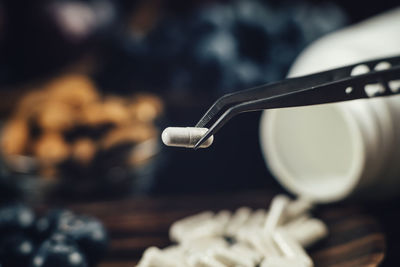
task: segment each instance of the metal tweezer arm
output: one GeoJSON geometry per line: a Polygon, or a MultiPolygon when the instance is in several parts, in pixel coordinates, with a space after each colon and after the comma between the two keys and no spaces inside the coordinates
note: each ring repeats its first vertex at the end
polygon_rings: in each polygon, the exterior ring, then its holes
{"type": "Polygon", "coordinates": [[[313,105],[373,97],[392,95],[400,92],[396,91],[390,89],[389,82],[399,80],[400,78],[400,56],[396,56],[363,62],[331,70],[305,76],[292,78],[276,83],[268,84],[226,95],[217,100],[205,114],[196,125],[196,127],[204,127],[215,117],[222,112],[222,114],[209,129],[206,133],[197,143],[194,148],[197,148],[212,135],[216,133],[226,122],[239,113],[266,109],[313,105]],[[366,65],[371,71],[365,74],[355,76],[351,76],[353,69],[361,65],[366,65]],[[373,85],[381,86],[382,89],[372,95],[366,92],[366,86],[373,85]],[[383,70],[374,70],[377,65],[382,63],[386,64],[387,68],[383,70]]]}

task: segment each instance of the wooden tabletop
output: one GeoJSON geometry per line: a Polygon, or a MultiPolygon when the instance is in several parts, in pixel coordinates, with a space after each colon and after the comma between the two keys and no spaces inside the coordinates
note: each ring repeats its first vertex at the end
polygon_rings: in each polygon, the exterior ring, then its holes
{"type": "MultiPolygon", "coordinates": [[[[239,207],[246,206],[253,208],[267,208],[274,194],[273,192],[252,192],[206,195],[176,196],[146,197],[132,197],[119,200],[73,204],[68,207],[77,212],[93,215],[102,220],[108,229],[111,239],[110,249],[105,259],[99,266],[104,267],[134,267],[145,249],[150,246],[164,247],[170,244],[168,237],[169,226],[175,221],[184,217],[206,210],[217,211],[223,209],[234,210],[239,207]]],[[[316,267],[372,267],[377,266],[383,261],[386,243],[384,234],[375,218],[362,211],[360,207],[342,204],[320,207],[316,210],[315,215],[325,221],[328,226],[330,233],[329,237],[309,250],[316,267]]]]}

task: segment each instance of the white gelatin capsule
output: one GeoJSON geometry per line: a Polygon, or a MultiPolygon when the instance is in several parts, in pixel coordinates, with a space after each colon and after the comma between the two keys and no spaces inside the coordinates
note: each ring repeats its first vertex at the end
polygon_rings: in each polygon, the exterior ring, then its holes
{"type": "Polygon", "coordinates": [[[226,227],[231,219],[232,215],[230,211],[226,210],[221,210],[214,216],[213,220],[215,224],[215,228],[216,234],[221,235],[221,236],[224,235],[226,227]]]}
{"type": "Polygon", "coordinates": [[[279,195],[273,198],[270,208],[264,224],[264,229],[263,229],[265,234],[272,233],[285,219],[285,215],[286,209],[290,201],[290,200],[287,196],[283,195],[279,195]]]}
{"type": "Polygon", "coordinates": [[[266,210],[260,209],[258,209],[251,214],[249,218],[242,227],[244,227],[248,229],[255,228],[262,228],[263,225],[265,221],[267,214],[266,210]]]}
{"type": "Polygon", "coordinates": [[[253,266],[259,264],[262,259],[263,257],[264,256],[252,248],[248,245],[244,243],[240,242],[234,244],[230,247],[232,251],[238,255],[238,256],[249,259],[253,262],[253,266]]]}
{"type": "Polygon", "coordinates": [[[236,235],[241,226],[244,225],[249,218],[252,212],[250,208],[246,207],[242,207],[238,209],[237,209],[233,215],[232,216],[226,227],[225,233],[229,236],[233,236],[236,235]]]}
{"type": "Polygon", "coordinates": [[[252,260],[246,257],[243,257],[237,254],[232,250],[227,248],[223,248],[221,247],[209,251],[209,255],[220,262],[226,266],[235,266],[252,267],[254,266],[252,260]]]}
{"type": "Polygon", "coordinates": [[[263,261],[260,265],[260,267],[307,267],[302,262],[297,259],[293,259],[280,257],[271,257],[263,260],[263,261]]]}
{"type": "Polygon", "coordinates": [[[183,240],[188,238],[188,233],[196,227],[208,221],[212,220],[214,213],[210,211],[206,211],[189,217],[187,217],[178,221],[174,222],[170,228],[169,232],[170,240],[178,242],[182,242],[183,240]]]}
{"type": "Polygon", "coordinates": [[[285,213],[285,219],[284,221],[285,223],[294,219],[310,211],[313,206],[313,203],[306,199],[300,198],[290,202],[287,207],[285,213]]]}
{"type": "Polygon", "coordinates": [[[313,267],[313,263],[311,259],[307,253],[301,245],[282,229],[279,229],[274,232],[272,236],[274,241],[276,245],[284,256],[285,257],[291,259],[297,259],[299,263],[303,263],[301,264],[308,267],[313,267]]]}
{"type": "Polygon", "coordinates": [[[251,248],[253,248],[256,252],[260,254],[264,257],[279,256],[280,254],[279,250],[278,249],[274,243],[270,235],[265,235],[256,230],[247,230],[242,228],[238,233],[237,239],[241,242],[243,242],[249,244],[251,248]]]}
{"type": "MultiPolygon", "coordinates": [[[[165,145],[170,146],[180,147],[193,148],[195,145],[208,130],[207,128],[187,127],[167,127],[162,133],[162,140],[165,145]]],[[[213,136],[209,137],[199,148],[206,148],[210,146],[213,142],[213,136]]]]}
{"type": "Polygon", "coordinates": [[[138,267],[156,267],[160,266],[169,267],[185,267],[185,263],[181,261],[180,260],[180,259],[176,257],[172,257],[166,253],[165,254],[159,249],[155,247],[151,247],[147,249],[146,250],[143,256],[137,266],[138,267]]]}
{"type": "Polygon", "coordinates": [[[288,234],[291,236],[304,247],[308,247],[320,240],[328,235],[328,229],[326,225],[320,220],[313,218],[315,219],[308,219],[298,223],[294,226],[285,228],[288,234]]]}
{"type": "Polygon", "coordinates": [[[204,238],[200,238],[193,240],[186,240],[180,244],[182,245],[184,252],[188,254],[199,253],[204,252],[208,250],[213,249],[228,247],[228,243],[224,238],[220,237],[202,237],[204,238]]]}
{"type": "Polygon", "coordinates": [[[226,266],[212,257],[206,254],[202,253],[194,253],[188,257],[188,265],[192,267],[224,267],[226,266]]]}

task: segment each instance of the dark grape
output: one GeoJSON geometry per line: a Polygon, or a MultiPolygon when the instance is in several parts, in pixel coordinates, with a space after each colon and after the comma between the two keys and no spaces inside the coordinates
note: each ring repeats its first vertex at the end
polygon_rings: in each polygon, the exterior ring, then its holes
{"type": "Polygon", "coordinates": [[[55,234],[44,242],[39,248],[37,252],[33,258],[30,266],[33,267],[87,267],[88,265],[86,261],[85,255],[80,251],[76,243],[71,239],[61,234],[55,234]]]}

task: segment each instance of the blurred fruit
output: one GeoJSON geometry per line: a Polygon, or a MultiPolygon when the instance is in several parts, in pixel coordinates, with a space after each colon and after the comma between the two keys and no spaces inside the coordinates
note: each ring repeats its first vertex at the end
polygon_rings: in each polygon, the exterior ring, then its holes
{"type": "Polygon", "coordinates": [[[64,160],[69,156],[70,148],[59,133],[49,132],[43,134],[36,143],[34,147],[34,153],[37,158],[42,161],[46,164],[50,163],[58,163],[64,160]]]}
{"type": "Polygon", "coordinates": [[[47,89],[50,94],[50,99],[58,101],[63,102],[71,106],[80,108],[88,104],[98,100],[99,96],[93,83],[88,77],[84,75],[74,74],[69,74],[57,78],[53,80],[47,85],[45,90],[47,89]]]}
{"type": "Polygon", "coordinates": [[[107,249],[108,243],[108,238],[107,233],[101,222],[94,218],[86,216],[80,216],[76,217],[71,217],[67,220],[65,220],[59,225],[58,232],[62,233],[74,240],[78,245],[86,257],[90,266],[94,266],[104,255],[107,249]]]}
{"type": "Polygon", "coordinates": [[[33,211],[28,207],[24,205],[16,203],[18,204],[10,204],[0,207],[0,236],[11,233],[19,231],[23,231],[27,230],[33,225],[35,217],[33,211]]]}
{"type": "Polygon", "coordinates": [[[72,146],[72,158],[81,163],[86,166],[89,162],[91,162],[96,152],[96,145],[91,139],[87,138],[82,138],[75,141],[72,146]]]}
{"type": "Polygon", "coordinates": [[[27,145],[29,140],[29,132],[28,125],[26,121],[22,119],[14,119],[7,122],[2,130],[1,139],[1,149],[3,154],[10,155],[15,155],[24,154],[27,145]]]}
{"type": "Polygon", "coordinates": [[[54,267],[56,266],[61,267],[84,267],[88,266],[85,256],[79,249],[76,243],[71,239],[61,234],[54,234],[40,246],[36,254],[33,258],[30,267],[54,267]]]}
{"type": "Polygon", "coordinates": [[[46,131],[63,131],[69,129],[73,127],[75,118],[75,114],[71,107],[65,103],[54,101],[45,103],[42,107],[37,117],[37,121],[40,127],[46,131]]]}
{"type": "Polygon", "coordinates": [[[32,228],[33,228],[33,234],[37,240],[44,240],[49,237],[58,229],[60,225],[72,218],[76,216],[75,214],[68,210],[62,209],[55,209],[48,211],[47,214],[39,218],[34,224],[32,228]]]}

